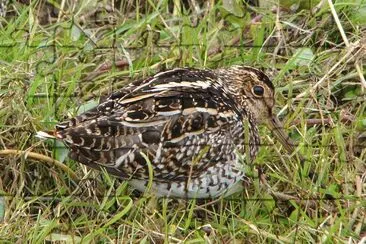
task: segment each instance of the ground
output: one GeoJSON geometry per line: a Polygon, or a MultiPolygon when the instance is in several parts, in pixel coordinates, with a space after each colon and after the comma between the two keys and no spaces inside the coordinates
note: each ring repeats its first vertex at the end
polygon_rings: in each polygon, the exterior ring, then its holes
{"type": "Polygon", "coordinates": [[[245,3],[239,1],[103,1],[84,0],[76,1],[9,1],[5,17],[0,17],[0,144],[0,242],[42,242],[46,240],[64,242],[115,242],[174,243],[178,242],[201,243],[323,242],[328,243],[341,242],[360,243],[366,239],[366,114],[365,110],[366,2],[361,0],[324,1],[281,1],[275,4],[245,3]],[[248,174],[245,191],[230,197],[204,201],[194,200],[154,199],[153,193],[139,194],[131,189],[125,182],[109,176],[104,172],[94,171],[66,158],[67,151],[62,145],[51,140],[43,141],[34,136],[38,130],[51,130],[57,122],[93,107],[101,97],[137,78],[145,77],[160,70],[176,67],[226,67],[235,64],[243,64],[260,68],[270,76],[276,88],[276,112],[284,124],[292,139],[298,143],[297,151],[307,159],[302,164],[296,155],[288,155],[267,129],[260,127],[262,145],[259,154],[254,162],[246,166],[248,174]]]}

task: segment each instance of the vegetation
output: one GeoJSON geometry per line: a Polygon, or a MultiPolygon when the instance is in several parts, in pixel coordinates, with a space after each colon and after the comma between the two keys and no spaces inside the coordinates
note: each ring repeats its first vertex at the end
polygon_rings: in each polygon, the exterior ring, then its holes
{"type": "Polygon", "coordinates": [[[366,2],[362,0],[315,1],[304,4],[268,5],[258,7],[238,1],[96,1],[92,0],[70,1],[40,1],[24,4],[16,0],[8,4],[7,16],[1,19],[0,38],[0,241],[6,243],[56,241],[70,243],[89,242],[200,243],[325,242],[362,242],[366,237],[366,105],[365,100],[366,2]],[[128,187],[127,183],[81,165],[67,158],[67,149],[52,140],[42,141],[34,137],[38,130],[51,130],[57,122],[95,106],[99,98],[137,78],[150,75],[160,70],[183,66],[212,68],[228,66],[233,64],[246,64],[263,69],[272,79],[276,87],[277,112],[291,136],[298,144],[298,151],[307,159],[302,164],[295,155],[288,155],[265,128],[261,128],[262,147],[256,160],[247,165],[248,177],[245,191],[228,198],[204,201],[175,199],[155,199],[152,193],[139,194],[128,187]]]}

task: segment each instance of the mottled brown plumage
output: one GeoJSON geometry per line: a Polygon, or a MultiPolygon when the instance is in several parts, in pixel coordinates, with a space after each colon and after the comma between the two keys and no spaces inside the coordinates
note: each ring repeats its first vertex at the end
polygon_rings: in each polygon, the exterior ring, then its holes
{"type": "Polygon", "coordinates": [[[198,198],[215,197],[235,191],[244,175],[243,168],[238,159],[238,154],[250,153],[248,158],[254,159],[257,152],[260,140],[257,128],[257,123],[266,123],[278,135],[280,140],[288,150],[292,150],[292,146],[282,129],[277,129],[281,126],[272,112],[274,104],[274,88],[268,77],[262,72],[254,68],[243,66],[233,66],[229,68],[212,70],[204,69],[179,68],[158,73],[146,79],[139,80],[112,94],[95,108],[56,126],[55,137],[63,141],[70,149],[70,157],[79,162],[97,169],[103,168],[113,175],[129,180],[131,185],[141,191],[145,190],[149,180],[149,171],[153,172],[152,189],[159,196],[198,198]]]}

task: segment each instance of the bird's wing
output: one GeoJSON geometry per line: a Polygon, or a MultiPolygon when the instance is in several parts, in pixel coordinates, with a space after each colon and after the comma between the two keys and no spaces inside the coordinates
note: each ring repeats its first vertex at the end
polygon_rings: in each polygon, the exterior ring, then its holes
{"type": "Polygon", "coordinates": [[[187,177],[187,175],[194,176],[195,172],[206,169],[211,165],[227,159],[228,154],[233,154],[233,145],[238,142],[236,137],[240,131],[234,131],[242,119],[233,106],[233,101],[213,85],[215,77],[212,72],[186,69],[178,69],[161,73],[132,85],[113,94],[105,101],[93,109],[69,121],[58,126],[57,137],[62,139],[71,149],[70,157],[94,168],[103,167],[108,171],[120,177],[147,178],[150,166],[154,171],[155,180],[169,180],[187,177]]]}

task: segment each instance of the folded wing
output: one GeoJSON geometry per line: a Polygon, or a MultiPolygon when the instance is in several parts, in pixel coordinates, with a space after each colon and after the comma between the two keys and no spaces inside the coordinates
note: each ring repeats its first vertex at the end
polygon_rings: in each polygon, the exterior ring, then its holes
{"type": "Polygon", "coordinates": [[[162,72],[150,78],[133,83],[121,90],[112,94],[95,108],[58,125],[56,133],[57,137],[63,140],[71,149],[70,158],[95,168],[105,168],[108,172],[123,178],[148,178],[148,172],[150,165],[154,171],[154,180],[168,181],[185,179],[191,177],[219,162],[234,160],[234,152],[238,145],[242,149],[243,140],[242,120],[231,99],[217,86],[215,74],[208,70],[203,72],[190,69],[177,69],[166,72],[162,72]]]}

